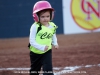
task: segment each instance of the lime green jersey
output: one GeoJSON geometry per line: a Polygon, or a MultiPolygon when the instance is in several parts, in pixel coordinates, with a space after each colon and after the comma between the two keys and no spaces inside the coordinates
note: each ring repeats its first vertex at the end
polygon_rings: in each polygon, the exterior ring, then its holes
{"type": "MultiPolygon", "coordinates": [[[[52,37],[55,32],[57,28],[57,27],[53,22],[49,22],[49,25],[52,27],[49,28],[43,25],[41,25],[41,30],[39,30],[39,31],[36,35],[36,42],[41,45],[44,45],[49,46],[48,50],[47,51],[51,49],[52,47],[51,42],[52,44],[52,37]]],[[[30,50],[35,53],[38,54],[42,54],[46,52],[39,50],[36,48],[32,46],[30,46],[30,50]]],[[[38,28],[40,25],[41,24],[36,22],[34,24],[36,25],[37,31],[38,29],[38,28]]]]}

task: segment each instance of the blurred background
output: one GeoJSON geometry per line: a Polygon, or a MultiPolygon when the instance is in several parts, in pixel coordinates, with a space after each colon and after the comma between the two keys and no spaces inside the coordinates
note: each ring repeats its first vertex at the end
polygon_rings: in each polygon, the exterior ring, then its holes
{"type": "MultiPolygon", "coordinates": [[[[0,0],[0,38],[7,38],[22,37],[28,37],[29,35],[30,28],[34,21],[32,15],[33,8],[34,4],[39,0],[0,0]]],[[[62,1],[60,0],[56,2],[56,0],[47,0],[51,3],[52,7],[55,9],[55,17],[53,21],[59,26],[59,28],[57,32],[59,34],[63,34],[63,22],[62,7],[62,1]]]]}
{"type": "MultiPolygon", "coordinates": [[[[83,33],[100,32],[100,11],[99,7],[100,5],[99,0],[76,0],[57,0],[59,1],[53,0],[46,0],[50,2],[52,6],[55,10],[55,13],[53,21],[59,28],[57,30],[57,34],[72,34],[83,33]]],[[[32,16],[32,12],[34,4],[39,0],[0,0],[0,38],[6,38],[23,37],[28,37],[29,35],[30,26],[31,26],[34,21],[32,16]]]]}
{"type": "MultiPolygon", "coordinates": [[[[56,72],[55,75],[100,75],[100,0],[46,0],[49,1],[54,9],[55,9],[53,22],[58,26],[57,33],[58,42],[60,47],[57,51],[53,48],[52,52],[53,64],[53,70],[56,72]],[[66,73],[70,71],[74,71],[72,74],[66,73]],[[76,74],[77,73],[73,73],[77,71],[80,72],[80,73],[76,74]],[[64,74],[58,74],[62,72],[64,74]],[[85,72],[84,74],[82,73],[83,71],[85,72]]],[[[15,73],[14,71],[18,70],[18,67],[20,70],[25,70],[26,67],[28,71],[30,66],[30,62],[29,53],[30,51],[27,46],[29,42],[29,38],[30,28],[31,26],[34,22],[32,15],[33,7],[36,2],[40,0],[0,0],[0,75],[22,75],[21,73],[15,73]]],[[[27,73],[23,75],[29,75],[27,73]]]]}

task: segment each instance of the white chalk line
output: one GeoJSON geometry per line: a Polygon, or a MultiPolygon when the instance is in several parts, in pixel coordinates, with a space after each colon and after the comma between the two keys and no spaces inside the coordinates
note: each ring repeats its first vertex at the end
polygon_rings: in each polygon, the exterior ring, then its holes
{"type": "MultiPolygon", "coordinates": [[[[91,65],[79,66],[72,66],[61,68],[63,67],[54,67],[53,70],[55,71],[56,69],[56,72],[54,72],[54,75],[59,75],[67,73],[72,73],[70,72],[75,73],[72,71],[74,71],[80,68],[85,68],[83,67],[88,68],[89,68],[97,66],[100,67],[100,64],[96,64],[98,65],[91,65]]],[[[30,69],[31,68],[0,68],[0,71],[8,71],[6,70],[10,71],[8,70],[13,71],[25,71],[26,69],[26,71],[30,69]]],[[[81,72],[84,73],[86,72],[81,72]]]]}

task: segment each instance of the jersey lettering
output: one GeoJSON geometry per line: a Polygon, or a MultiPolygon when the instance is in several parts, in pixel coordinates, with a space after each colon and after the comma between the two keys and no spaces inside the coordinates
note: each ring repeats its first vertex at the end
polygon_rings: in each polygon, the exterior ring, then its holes
{"type": "Polygon", "coordinates": [[[45,38],[49,39],[53,36],[52,35],[51,33],[44,32],[46,33],[42,33],[40,36],[41,39],[47,39],[45,38]]]}

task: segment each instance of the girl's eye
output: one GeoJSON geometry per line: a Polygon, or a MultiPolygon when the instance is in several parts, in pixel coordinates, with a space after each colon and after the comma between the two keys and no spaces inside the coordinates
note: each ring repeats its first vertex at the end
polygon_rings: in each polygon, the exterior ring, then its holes
{"type": "Polygon", "coordinates": [[[51,16],[46,16],[49,17],[51,16]]]}
{"type": "Polygon", "coordinates": [[[41,16],[41,18],[44,18],[44,16],[41,16]]]}
{"type": "Polygon", "coordinates": [[[47,17],[47,18],[51,16],[41,16],[41,18],[43,18],[47,17]]]}

